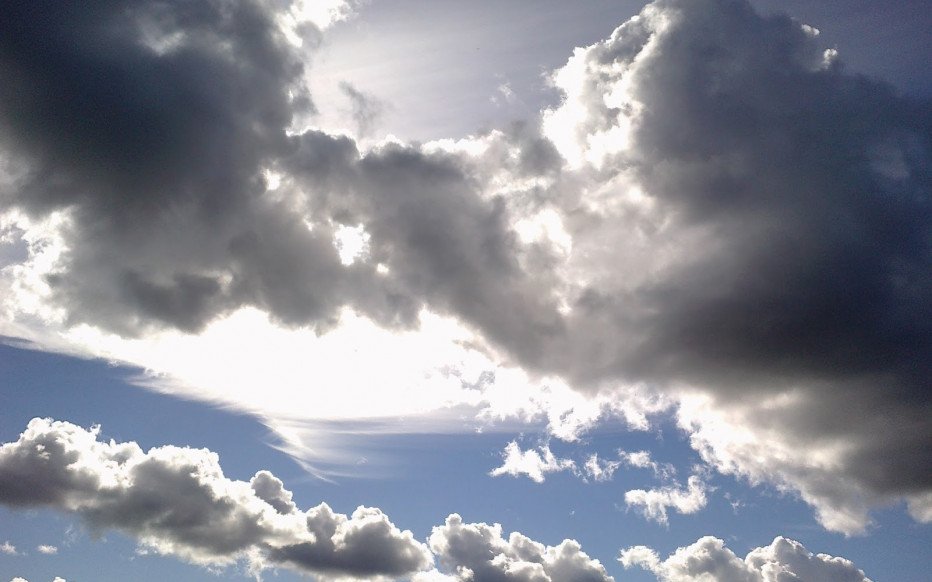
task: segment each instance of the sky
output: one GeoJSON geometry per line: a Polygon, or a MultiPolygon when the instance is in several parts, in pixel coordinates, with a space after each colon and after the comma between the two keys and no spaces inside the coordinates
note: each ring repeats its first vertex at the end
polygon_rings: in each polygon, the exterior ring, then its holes
{"type": "Polygon", "coordinates": [[[0,31],[0,582],[267,580],[452,582],[921,581],[932,565],[932,184],[932,7],[928,2],[727,0],[440,2],[401,0],[116,0],[67,4],[40,1],[8,3],[0,31]]]}

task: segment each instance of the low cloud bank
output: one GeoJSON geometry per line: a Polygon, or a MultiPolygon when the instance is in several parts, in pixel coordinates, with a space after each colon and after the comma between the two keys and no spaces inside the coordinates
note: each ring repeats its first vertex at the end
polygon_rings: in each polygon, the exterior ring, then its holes
{"type": "MultiPolygon", "coordinates": [[[[325,503],[301,512],[280,480],[267,471],[259,471],[249,482],[225,478],[217,455],[205,449],[163,446],[144,451],[135,443],[100,442],[98,426],[87,430],[67,422],[33,418],[18,440],[0,445],[0,503],[13,508],[48,508],[76,515],[92,530],[116,529],[136,539],[143,548],[205,566],[220,566],[242,563],[257,573],[266,568],[279,567],[330,578],[367,580],[409,578],[416,582],[613,582],[601,562],[585,553],[578,542],[569,538],[554,546],[547,546],[514,531],[506,539],[500,524],[468,523],[455,513],[431,531],[426,545],[416,541],[410,531],[401,531],[378,508],[359,507],[351,516],[336,513],[325,503]]],[[[770,546],[755,549],[742,562],[716,538],[706,537],[663,560],[651,549],[639,545],[622,551],[620,560],[625,567],[639,566],[651,571],[663,582],[694,580],[707,573],[720,582],[775,582],[790,574],[805,580],[870,582],[849,560],[810,553],[798,542],[779,537],[770,546]]]]}

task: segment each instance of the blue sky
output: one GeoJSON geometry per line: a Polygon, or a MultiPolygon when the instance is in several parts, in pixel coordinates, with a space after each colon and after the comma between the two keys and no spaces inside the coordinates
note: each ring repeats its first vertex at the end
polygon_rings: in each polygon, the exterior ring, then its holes
{"type": "Polygon", "coordinates": [[[930,397],[930,134],[929,6],[924,2],[748,3],[742,0],[501,3],[291,1],[72,5],[16,3],[0,32],[0,351],[0,581],[264,579],[557,582],[587,580],[922,580],[930,565],[932,506],[930,397]]]}

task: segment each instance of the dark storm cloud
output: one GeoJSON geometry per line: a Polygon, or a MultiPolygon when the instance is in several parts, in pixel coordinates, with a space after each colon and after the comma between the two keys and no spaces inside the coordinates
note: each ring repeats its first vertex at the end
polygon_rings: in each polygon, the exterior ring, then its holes
{"type": "Polygon", "coordinates": [[[364,578],[405,575],[427,568],[431,562],[430,552],[407,532],[398,530],[379,509],[360,507],[350,516],[335,513],[324,503],[305,512],[298,511],[283,483],[267,471],[259,471],[249,483],[225,478],[216,454],[205,449],[165,446],[142,451],[136,443],[99,442],[97,430],[88,431],[66,422],[34,418],[17,441],[0,445],[0,503],[16,508],[44,507],[77,514],[93,529],[102,531],[113,528],[133,536],[144,546],[201,564],[226,564],[245,559],[253,568],[286,567],[302,572],[364,578]]]}

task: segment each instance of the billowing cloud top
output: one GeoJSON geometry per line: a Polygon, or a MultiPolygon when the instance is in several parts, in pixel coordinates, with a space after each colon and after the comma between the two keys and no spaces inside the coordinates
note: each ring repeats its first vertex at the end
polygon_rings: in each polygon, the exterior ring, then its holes
{"type": "MultiPolygon", "coordinates": [[[[300,512],[282,481],[267,471],[258,471],[249,483],[225,478],[216,454],[206,449],[164,446],[142,451],[135,442],[101,442],[99,426],[87,430],[67,422],[35,418],[16,441],[0,445],[0,504],[16,508],[42,507],[75,514],[99,533],[114,528],[136,539],[143,548],[201,564],[219,566],[245,562],[257,577],[264,568],[279,567],[315,575],[317,579],[358,580],[409,579],[414,582],[613,582],[602,564],[585,553],[577,541],[568,539],[549,547],[514,531],[505,539],[500,524],[466,523],[459,514],[450,514],[442,525],[433,528],[426,546],[414,540],[410,531],[400,531],[380,509],[360,507],[350,516],[336,513],[325,503],[300,512]]],[[[768,547],[756,548],[742,562],[717,538],[705,537],[662,561],[655,551],[641,545],[623,550],[619,559],[626,567],[641,566],[665,581],[713,579],[723,581],[828,580],[870,582],[850,561],[822,554],[814,555],[797,542],[779,537],[768,547]]]]}
{"type": "Polygon", "coordinates": [[[99,442],[99,427],[88,431],[69,423],[36,418],[17,441],[0,445],[0,503],[14,507],[46,507],[79,515],[92,528],[102,531],[113,528],[135,537],[144,546],[164,554],[173,554],[199,564],[228,564],[244,560],[254,569],[278,566],[309,573],[365,579],[400,576],[422,570],[432,563],[430,552],[407,531],[399,531],[379,509],[360,507],[350,516],[335,513],[325,503],[304,512],[298,510],[281,481],[265,470],[257,473],[249,483],[225,478],[217,455],[205,449],[165,446],[144,451],[135,443],[99,442]]]}
{"type": "MultiPolygon", "coordinates": [[[[552,79],[566,97],[560,106],[523,125],[454,143],[360,145],[350,137],[304,128],[314,106],[304,88],[304,51],[311,50],[320,30],[305,22],[300,51],[284,21],[292,8],[254,2],[118,2],[99,4],[12,3],[0,23],[0,137],[4,220],[30,244],[28,259],[3,269],[8,329],[72,329],[81,325],[141,340],[165,329],[195,334],[245,308],[259,309],[280,325],[329,331],[348,310],[391,330],[415,328],[424,310],[451,318],[475,334],[476,349],[531,374],[558,378],[588,396],[622,386],[649,386],[675,403],[679,422],[705,460],[720,470],[799,492],[826,527],[851,534],[866,529],[871,508],[905,499],[916,520],[932,520],[932,403],[927,385],[932,367],[932,257],[930,104],[906,99],[884,84],[846,74],[834,52],[822,50],[815,30],[783,16],[759,16],[745,0],[657,0],[603,41],[577,51],[552,79]],[[358,229],[366,250],[347,261],[335,242],[344,228],[358,229]]],[[[274,559],[297,563],[311,554],[277,545],[274,559]]],[[[290,507],[268,482],[257,487],[278,509],[290,507]]]]}

